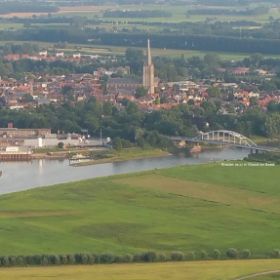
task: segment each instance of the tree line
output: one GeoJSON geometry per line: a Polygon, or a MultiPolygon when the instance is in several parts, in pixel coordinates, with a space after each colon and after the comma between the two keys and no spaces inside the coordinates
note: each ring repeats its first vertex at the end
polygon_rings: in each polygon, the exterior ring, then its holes
{"type": "Polygon", "coordinates": [[[48,13],[52,12],[56,12],[58,11],[58,7],[52,4],[44,2],[30,2],[14,1],[5,1],[1,3],[0,8],[0,14],[15,13],[35,13],[44,12],[48,13]]]}
{"type": "Polygon", "coordinates": [[[105,11],[103,14],[104,17],[119,18],[152,18],[167,17],[171,17],[172,15],[172,13],[171,12],[156,10],[137,10],[133,11],[127,10],[119,10],[117,11],[105,11]]]}
{"type": "Polygon", "coordinates": [[[131,47],[145,47],[148,37],[153,39],[153,47],[164,49],[172,49],[214,51],[239,52],[273,54],[280,54],[280,40],[272,39],[242,38],[211,35],[191,35],[169,34],[151,34],[127,32],[129,33],[119,32],[112,33],[108,32],[96,32],[96,30],[86,29],[83,31],[73,28],[70,29],[65,27],[60,29],[36,29],[29,29],[19,30],[11,32],[5,31],[0,32],[0,39],[3,40],[40,41],[49,42],[66,42],[88,44],[94,44],[111,45],[131,47]]]}
{"type": "Polygon", "coordinates": [[[54,104],[41,106],[33,109],[16,111],[3,108],[0,111],[0,126],[6,127],[9,122],[13,122],[16,128],[32,128],[49,127],[55,132],[59,131],[80,133],[82,129],[88,129],[89,133],[94,136],[99,136],[102,129],[104,137],[119,138],[125,140],[122,144],[123,148],[128,143],[143,147],[147,146],[151,146],[165,149],[172,146],[169,140],[161,135],[178,136],[185,136],[192,137],[197,135],[201,131],[224,129],[236,131],[248,136],[252,135],[256,135],[268,137],[280,137],[280,111],[267,113],[256,107],[250,108],[241,115],[224,115],[219,113],[219,104],[212,100],[204,102],[200,108],[190,104],[182,104],[170,110],[163,110],[150,112],[142,111],[138,108],[136,104],[123,99],[121,107],[117,107],[108,102],[102,103],[96,101],[94,97],[86,102],[80,102],[74,105],[70,100],[66,103],[59,105],[54,104]]]}
{"type": "MultiPolygon", "coordinates": [[[[0,256],[0,267],[35,266],[48,266],[71,265],[87,265],[102,264],[125,263],[142,263],[165,262],[170,262],[200,260],[214,260],[237,259],[247,259],[260,258],[259,254],[254,257],[250,249],[239,250],[235,248],[227,248],[224,252],[218,249],[208,252],[204,250],[187,252],[175,251],[169,253],[150,251],[132,254],[118,255],[111,253],[96,254],[88,253],[58,254],[46,254],[10,256],[0,256]]],[[[261,257],[280,258],[280,249],[274,249],[261,257]]]]}

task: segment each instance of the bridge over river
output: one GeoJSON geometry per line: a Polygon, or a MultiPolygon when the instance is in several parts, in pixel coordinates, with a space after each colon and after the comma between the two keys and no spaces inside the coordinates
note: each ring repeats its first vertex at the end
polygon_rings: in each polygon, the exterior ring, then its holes
{"type": "Polygon", "coordinates": [[[275,147],[263,146],[257,145],[254,141],[243,135],[239,133],[233,131],[225,130],[216,130],[208,132],[204,133],[202,132],[197,136],[192,138],[190,137],[179,136],[169,137],[172,141],[178,142],[183,141],[194,143],[201,143],[219,145],[225,145],[237,147],[246,149],[250,149],[251,151],[276,152],[280,152],[280,148],[275,147]]]}

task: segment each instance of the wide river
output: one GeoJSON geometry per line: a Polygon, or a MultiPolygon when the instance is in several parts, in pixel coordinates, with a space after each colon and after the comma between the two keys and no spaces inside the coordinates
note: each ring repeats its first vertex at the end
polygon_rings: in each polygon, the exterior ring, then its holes
{"type": "Polygon", "coordinates": [[[248,155],[248,151],[239,149],[225,149],[225,150],[202,152],[198,157],[184,157],[170,156],[158,158],[136,160],[132,160],[124,162],[120,162],[78,167],[71,167],[67,160],[60,161],[56,160],[37,160],[29,162],[0,162],[0,172],[2,169],[2,175],[0,178],[0,194],[10,193],[38,187],[51,185],[92,178],[149,170],[170,167],[178,165],[207,163],[208,162],[224,160],[235,160],[242,159],[248,155]]]}

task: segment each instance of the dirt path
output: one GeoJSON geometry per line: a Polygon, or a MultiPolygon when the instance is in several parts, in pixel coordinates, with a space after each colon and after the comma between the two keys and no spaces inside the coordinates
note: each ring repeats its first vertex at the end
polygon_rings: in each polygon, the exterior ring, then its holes
{"type": "Polygon", "coordinates": [[[258,273],[253,274],[249,275],[234,279],[235,280],[243,280],[250,279],[260,276],[264,276],[268,275],[279,274],[280,272],[280,270],[273,270],[275,271],[270,271],[258,273]]]}

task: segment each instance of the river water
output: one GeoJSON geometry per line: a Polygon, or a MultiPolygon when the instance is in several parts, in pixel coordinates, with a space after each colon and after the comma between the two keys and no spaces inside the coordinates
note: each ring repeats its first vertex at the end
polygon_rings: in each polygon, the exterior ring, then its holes
{"type": "Polygon", "coordinates": [[[0,178],[0,194],[5,194],[29,189],[44,186],[99,177],[135,172],[164,168],[180,165],[191,164],[197,164],[223,160],[235,160],[242,159],[248,155],[248,151],[239,149],[226,149],[224,150],[203,152],[197,157],[186,157],[170,156],[158,158],[136,160],[132,160],[124,162],[118,162],[87,166],[75,167],[70,166],[67,160],[60,161],[56,160],[36,160],[29,162],[0,162],[0,170],[2,170],[2,175],[0,178]]]}

